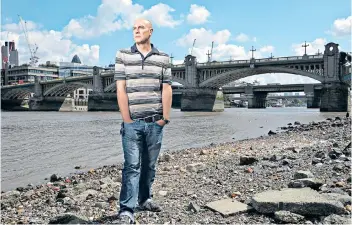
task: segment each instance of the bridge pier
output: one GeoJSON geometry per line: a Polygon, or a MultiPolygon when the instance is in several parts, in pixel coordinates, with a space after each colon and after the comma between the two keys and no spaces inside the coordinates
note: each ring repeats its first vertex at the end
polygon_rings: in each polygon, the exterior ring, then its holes
{"type": "Polygon", "coordinates": [[[321,90],[314,90],[314,92],[309,92],[304,94],[307,96],[307,108],[320,108],[321,102],[321,90]]]}
{"type": "Polygon", "coordinates": [[[253,86],[245,86],[245,95],[247,96],[248,104],[248,108],[266,108],[266,104],[267,92],[254,92],[253,90],[253,86]]]}
{"type": "Polygon", "coordinates": [[[190,88],[188,89],[184,89],[183,92],[181,99],[181,111],[201,111],[216,112],[220,112],[224,111],[224,102],[223,95],[222,91],[218,90],[219,89],[201,88],[190,88]]]}
{"type": "Polygon", "coordinates": [[[57,97],[52,96],[48,97],[41,97],[43,98],[34,97],[30,99],[28,104],[31,111],[63,111],[61,112],[73,111],[73,100],[71,96],[67,97],[57,97]]]}
{"type": "Polygon", "coordinates": [[[348,108],[348,87],[345,85],[338,82],[334,83],[327,83],[323,84],[323,87],[321,93],[321,102],[320,111],[323,112],[346,112],[348,108]]]}
{"type": "Polygon", "coordinates": [[[4,99],[6,100],[1,100],[1,109],[11,111],[28,111],[29,109],[28,102],[30,101],[27,99],[4,99]]]}
{"type": "Polygon", "coordinates": [[[118,111],[119,109],[117,101],[117,97],[116,93],[109,93],[95,94],[94,92],[88,95],[88,111],[118,111]]]}
{"type": "Polygon", "coordinates": [[[173,94],[172,99],[172,108],[181,108],[182,94],[182,93],[180,94],[173,94]]]}
{"type": "Polygon", "coordinates": [[[252,94],[247,94],[248,104],[248,108],[266,108],[266,103],[267,93],[265,92],[256,92],[252,94]]]}
{"type": "Polygon", "coordinates": [[[103,83],[103,79],[101,75],[102,69],[103,68],[95,67],[93,69],[93,90],[91,94],[89,94],[88,99],[88,111],[117,111],[119,110],[117,101],[117,97],[116,93],[104,93],[103,83]]]}

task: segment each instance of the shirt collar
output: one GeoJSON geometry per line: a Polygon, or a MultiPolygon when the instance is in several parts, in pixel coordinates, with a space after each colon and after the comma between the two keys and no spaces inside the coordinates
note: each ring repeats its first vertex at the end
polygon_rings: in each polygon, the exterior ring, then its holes
{"type": "MultiPolygon", "coordinates": [[[[159,52],[157,48],[156,49],[152,43],[151,45],[151,53],[154,54],[159,54],[159,52]]],[[[140,51],[138,49],[135,43],[132,47],[131,45],[131,51],[132,53],[136,53],[140,51]]]]}

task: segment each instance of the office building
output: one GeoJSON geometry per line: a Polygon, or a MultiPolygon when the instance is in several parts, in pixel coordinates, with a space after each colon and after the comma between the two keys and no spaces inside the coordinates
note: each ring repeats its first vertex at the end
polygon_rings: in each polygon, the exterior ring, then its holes
{"type": "Polygon", "coordinates": [[[19,59],[18,52],[15,46],[15,42],[13,41],[6,41],[4,46],[1,47],[2,61],[2,68],[5,69],[7,64],[9,68],[11,68],[15,66],[19,66],[19,59]]]}
{"type": "Polygon", "coordinates": [[[48,66],[36,67],[32,67],[28,65],[24,65],[20,66],[16,66],[8,69],[7,72],[8,85],[16,84],[31,83],[35,81],[35,77],[38,77],[39,79],[44,81],[49,80],[57,79],[59,77],[58,74],[58,68],[56,67],[48,66]]]}
{"type": "Polygon", "coordinates": [[[78,55],[74,55],[71,61],[72,62],[60,62],[59,65],[59,77],[61,78],[66,77],[77,76],[81,76],[92,75],[93,73],[93,66],[83,65],[78,55]]]}

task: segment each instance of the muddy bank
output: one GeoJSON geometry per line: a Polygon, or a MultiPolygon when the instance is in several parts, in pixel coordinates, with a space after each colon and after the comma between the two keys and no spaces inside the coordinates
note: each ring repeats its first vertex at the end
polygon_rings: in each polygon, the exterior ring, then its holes
{"type": "MultiPolygon", "coordinates": [[[[177,224],[202,223],[288,223],[339,224],[346,223],[351,211],[351,146],[351,118],[337,118],[306,124],[293,121],[278,134],[272,132],[267,136],[259,138],[214,145],[199,149],[186,149],[182,151],[165,153],[160,158],[157,168],[157,176],[153,187],[154,199],[164,208],[162,213],[136,212],[136,218],[139,223],[177,224]],[[262,195],[269,196],[272,194],[280,198],[264,199],[262,195]],[[300,194],[296,197],[298,188],[300,194]],[[292,200],[302,198],[297,202],[292,200]]],[[[60,177],[60,173],[51,177],[48,183],[34,187],[29,186],[1,194],[2,223],[67,223],[71,222],[90,223],[111,223],[111,216],[118,211],[118,196],[121,185],[121,174],[122,164],[99,168],[69,177],[60,177]]]]}

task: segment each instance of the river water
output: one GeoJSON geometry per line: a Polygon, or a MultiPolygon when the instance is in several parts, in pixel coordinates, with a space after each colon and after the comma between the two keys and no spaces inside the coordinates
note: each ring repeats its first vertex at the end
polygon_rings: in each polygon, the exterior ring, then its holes
{"type": "MultiPolygon", "coordinates": [[[[119,112],[11,112],[1,111],[1,190],[5,191],[19,187],[23,187],[30,183],[36,185],[45,182],[44,178],[48,178],[55,173],[61,176],[66,176],[79,171],[122,162],[123,158],[119,131],[121,126],[121,117],[119,112]],[[82,166],[81,170],[74,169],[75,166],[82,166]]],[[[164,134],[162,151],[168,150],[173,151],[194,147],[201,147],[211,144],[256,137],[267,134],[270,129],[274,131],[279,127],[284,126],[291,122],[298,121],[305,123],[324,120],[329,117],[344,116],[344,113],[322,113],[317,109],[295,108],[270,108],[264,109],[226,108],[224,112],[182,112],[178,109],[172,109],[171,116],[171,123],[164,128],[164,134]]]]}

